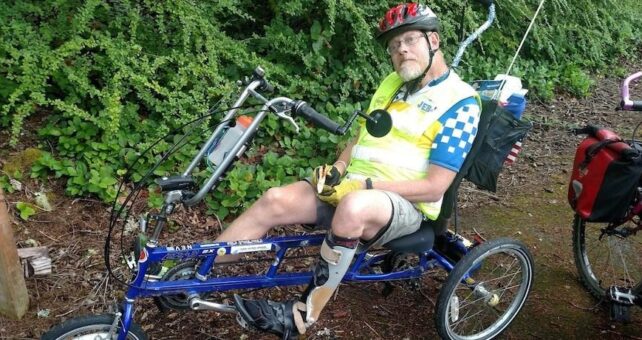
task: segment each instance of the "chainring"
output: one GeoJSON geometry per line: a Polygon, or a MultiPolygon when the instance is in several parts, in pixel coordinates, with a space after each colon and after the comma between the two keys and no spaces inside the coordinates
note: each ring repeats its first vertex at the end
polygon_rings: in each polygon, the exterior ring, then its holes
{"type": "MultiPolygon", "coordinates": [[[[161,279],[161,281],[170,281],[190,279],[194,278],[196,273],[197,261],[187,261],[178,264],[166,272],[161,279]]],[[[163,308],[182,310],[190,310],[189,299],[185,292],[173,295],[165,295],[154,298],[159,305],[163,308]]]]}

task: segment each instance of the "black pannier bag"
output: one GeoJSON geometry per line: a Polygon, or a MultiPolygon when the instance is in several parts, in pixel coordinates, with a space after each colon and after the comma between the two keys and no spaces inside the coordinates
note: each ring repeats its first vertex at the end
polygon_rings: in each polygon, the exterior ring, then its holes
{"type": "Polygon", "coordinates": [[[482,104],[482,111],[479,125],[486,124],[485,134],[478,134],[475,138],[481,138],[479,142],[474,143],[479,145],[477,150],[471,150],[473,158],[465,176],[466,179],[475,184],[479,188],[495,192],[497,187],[497,179],[505,161],[514,145],[518,142],[522,142],[532,127],[532,123],[529,121],[516,119],[513,114],[498,105],[496,100],[485,100],[482,104]]]}

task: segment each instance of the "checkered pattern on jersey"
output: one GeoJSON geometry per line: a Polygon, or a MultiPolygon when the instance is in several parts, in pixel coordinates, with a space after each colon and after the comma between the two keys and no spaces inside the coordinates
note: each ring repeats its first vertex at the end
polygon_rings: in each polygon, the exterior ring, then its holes
{"type": "Polygon", "coordinates": [[[477,102],[472,96],[459,102],[440,117],[439,121],[442,127],[433,141],[430,157],[430,163],[439,165],[458,172],[462,164],[471,147],[477,133],[477,128],[479,121],[480,108],[477,102]]]}

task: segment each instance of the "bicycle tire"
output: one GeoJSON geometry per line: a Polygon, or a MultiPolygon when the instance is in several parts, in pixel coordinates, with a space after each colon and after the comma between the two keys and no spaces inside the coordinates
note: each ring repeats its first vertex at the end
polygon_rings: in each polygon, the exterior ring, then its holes
{"type": "Polygon", "coordinates": [[[501,238],[485,242],[475,247],[462,258],[448,276],[440,291],[436,307],[435,322],[438,333],[443,339],[491,339],[502,333],[511,323],[524,305],[532,286],[534,271],[532,255],[522,243],[508,238],[501,238]],[[476,328],[470,332],[462,329],[471,323],[476,328]],[[511,275],[506,275],[514,264],[518,271],[511,275]],[[512,284],[513,279],[519,276],[520,280],[519,284],[512,284]],[[474,279],[474,283],[469,280],[463,282],[466,275],[474,279]],[[506,283],[501,279],[513,276],[511,280],[506,283]],[[469,306],[471,310],[477,310],[471,316],[469,306]],[[496,272],[497,268],[501,268],[501,273],[496,272]],[[497,316],[497,321],[489,320],[497,316]],[[505,297],[512,297],[511,302],[505,297]],[[478,324],[483,329],[477,329],[478,324]],[[474,304],[481,305],[475,308],[474,304]],[[502,276],[495,277],[498,273],[502,276]]]}
{"type": "MultiPolygon", "coordinates": [[[[573,248],[575,264],[578,271],[580,280],[593,297],[599,300],[605,299],[609,286],[614,285],[625,288],[632,288],[637,283],[642,281],[642,235],[632,235],[628,237],[620,237],[616,235],[601,235],[601,228],[608,224],[591,223],[587,226],[588,222],[576,215],[573,224],[573,248]]],[[[628,222],[617,228],[626,228],[628,223],[633,223],[628,222]]]]}
{"type": "MultiPolygon", "coordinates": [[[[93,336],[92,338],[100,337],[105,338],[116,316],[113,314],[104,314],[102,315],[97,315],[83,316],[70,319],[50,329],[49,331],[42,335],[41,340],[62,340],[87,338],[87,336],[93,336]]],[[[132,322],[127,335],[127,340],[147,340],[148,338],[139,325],[132,322]]]]}

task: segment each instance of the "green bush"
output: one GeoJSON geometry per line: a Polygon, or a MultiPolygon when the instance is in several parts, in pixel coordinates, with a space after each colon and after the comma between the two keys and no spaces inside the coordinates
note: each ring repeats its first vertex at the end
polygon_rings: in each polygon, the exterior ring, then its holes
{"type": "MultiPolygon", "coordinates": [[[[12,142],[15,146],[27,118],[36,115],[46,119],[38,134],[55,147],[33,167],[33,176],[50,174],[67,179],[67,192],[72,195],[96,195],[105,200],[114,199],[116,182],[130,165],[135,171],[130,180],[137,180],[175,141],[173,135],[160,141],[151,153],[134,165],[133,160],[155,140],[205,113],[219,101],[229,106],[239,90],[235,82],[261,64],[281,95],[304,99],[334,119],[341,120],[350,112],[365,107],[379,80],[391,70],[387,55],[371,38],[378,19],[395,1],[308,0],[270,1],[227,0],[210,2],[62,0],[44,2],[31,0],[7,3],[0,14],[0,111],[0,125],[11,129],[12,142]]],[[[633,56],[640,41],[642,22],[638,15],[642,5],[636,0],[549,0],[545,6],[525,44],[513,72],[522,78],[533,94],[548,100],[559,87],[581,96],[589,93],[593,72],[607,72],[617,58],[633,56]]],[[[298,136],[271,117],[255,140],[255,145],[276,145],[261,154],[252,154],[231,172],[226,182],[208,197],[209,207],[222,215],[235,214],[270,186],[286,183],[306,175],[311,167],[336,157],[336,142],[346,141],[305,125],[298,136]]],[[[497,23],[467,51],[458,72],[466,79],[488,78],[505,71],[539,3],[535,0],[497,1],[497,23]]],[[[463,2],[443,1],[429,3],[441,17],[443,49],[450,58],[455,54],[459,39],[457,35],[463,2]]],[[[195,138],[158,169],[158,173],[180,172],[221,113],[201,123],[202,139],[195,138]]],[[[464,28],[469,31],[476,27],[487,13],[474,4],[463,13],[464,28]]]]}

